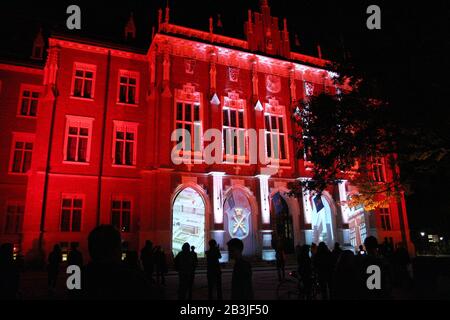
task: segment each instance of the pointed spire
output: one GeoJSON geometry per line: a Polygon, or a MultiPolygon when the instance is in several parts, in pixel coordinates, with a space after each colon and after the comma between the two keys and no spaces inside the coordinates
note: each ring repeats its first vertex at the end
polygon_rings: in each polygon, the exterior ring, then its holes
{"type": "Polygon", "coordinates": [[[165,23],[169,23],[170,19],[170,15],[169,0],[167,0],[167,3],[165,11],[165,23]]]}
{"type": "Polygon", "coordinates": [[[158,11],[158,33],[161,29],[162,21],[162,11],[161,7],[158,11]]]}
{"type": "Polygon", "coordinates": [[[258,111],[263,111],[263,107],[260,101],[261,100],[257,100],[256,104],[255,105],[255,110],[258,111]]]}
{"type": "Polygon", "coordinates": [[[222,28],[223,26],[221,19],[221,15],[219,13],[217,16],[217,25],[216,23],[217,28],[222,28]]]}
{"type": "Polygon", "coordinates": [[[301,43],[300,42],[298,34],[295,34],[295,46],[300,47],[301,43]]]}
{"type": "Polygon", "coordinates": [[[220,105],[220,100],[217,95],[215,92],[210,102],[211,104],[219,106],[217,105],[220,105]]]}
{"type": "Polygon", "coordinates": [[[125,34],[125,39],[128,40],[134,40],[136,37],[136,28],[134,20],[134,15],[132,11],[129,18],[124,30],[125,34]]]}
{"type": "Polygon", "coordinates": [[[209,30],[210,34],[212,34],[214,30],[213,25],[213,19],[211,16],[209,19],[209,30]]]}
{"type": "Polygon", "coordinates": [[[42,28],[40,27],[38,32],[34,40],[33,45],[33,49],[32,53],[31,58],[37,60],[42,60],[43,58],[45,42],[42,33],[42,28]]]}
{"type": "Polygon", "coordinates": [[[322,53],[320,44],[317,45],[318,56],[321,60],[322,58],[322,53]]]}

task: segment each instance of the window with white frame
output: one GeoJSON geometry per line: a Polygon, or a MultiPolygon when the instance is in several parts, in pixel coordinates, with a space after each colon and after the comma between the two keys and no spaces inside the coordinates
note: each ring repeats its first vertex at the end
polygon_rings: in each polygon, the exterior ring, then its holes
{"type": "Polygon", "coordinates": [[[137,137],[138,129],[138,123],[127,122],[119,121],[114,121],[113,149],[113,165],[133,166],[137,165],[136,164],[137,137]]]}
{"type": "Polygon", "coordinates": [[[381,157],[373,157],[372,160],[372,170],[373,178],[375,182],[385,182],[386,180],[385,174],[384,159],[381,157]]]}
{"type": "Polygon", "coordinates": [[[232,156],[245,157],[247,145],[246,144],[246,129],[245,106],[245,100],[239,99],[239,95],[234,92],[229,92],[228,97],[224,97],[224,105],[222,111],[222,120],[223,148],[225,156],[232,156]]]}
{"type": "Polygon", "coordinates": [[[83,207],[83,198],[78,195],[63,195],[61,205],[61,219],[60,230],[63,232],[81,232],[81,222],[83,207]]]}
{"type": "Polygon", "coordinates": [[[73,80],[72,91],[72,96],[74,97],[92,99],[94,96],[95,81],[96,67],[95,65],[86,64],[82,63],[75,63],[74,68],[73,80]]]}
{"type": "Polygon", "coordinates": [[[182,133],[178,140],[177,145],[185,151],[201,152],[202,145],[201,141],[202,129],[201,112],[200,103],[190,102],[176,101],[176,117],[175,121],[176,129],[181,130],[182,133]]]}
{"type": "Polygon", "coordinates": [[[381,224],[381,227],[383,231],[391,231],[392,229],[391,218],[390,209],[388,208],[381,208],[379,212],[381,224]]]}
{"type": "Polygon", "coordinates": [[[34,143],[34,135],[25,133],[13,133],[11,157],[9,169],[11,173],[22,174],[27,173],[31,167],[32,155],[34,143]]]}
{"type": "Polygon", "coordinates": [[[21,201],[8,201],[6,207],[6,213],[4,229],[4,234],[21,234],[22,230],[24,211],[24,203],[21,201]]]}
{"type": "Polygon", "coordinates": [[[265,133],[266,155],[268,158],[280,160],[287,160],[287,134],[285,125],[284,120],[284,116],[280,114],[265,113],[265,133]]]}
{"type": "Polygon", "coordinates": [[[64,160],[69,162],[80,163],[88,163],[90,159],[90,150],[92,131],[93,118],[82,117],[76,116],[66,116],[67,118],[65,138],[64,156],[64,160]]]}
{"type": "Polygon", "coordinates": [[[138,93],[139,73],[137,72],[128,71],[124,70],[120,70],[119,73],[118,102],[125,104],[133,104],[133,105],[138,103],[138,93]]]}
{"type": "Polygon", "coordinates": [[[35,117],[37,116],[39,100],[41,90],[38,86],[28,85],[21,85],[21,92],[19,102],[18,114],[21,116],[31,117],[35,117]]]}
{"type": "Polygon", "coordinates": [[[111,224],[118,230],[122,232],[130,232],[131,226],[131,215],[132,201],[129,199],[113,199],[111,206],[111,224]]]}

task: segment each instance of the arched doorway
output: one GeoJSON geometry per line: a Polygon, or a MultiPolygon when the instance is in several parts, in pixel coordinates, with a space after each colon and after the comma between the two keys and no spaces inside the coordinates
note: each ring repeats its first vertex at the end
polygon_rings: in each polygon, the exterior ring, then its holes
{"type": "Polygon", "coordinates": [[[205,225],[206,221],[205,216],[205,204],[201,195],[197,191],[190,187],[187,187],[178,193],[173,201],[172,212],[172,250],[174,255],[181,251],[182,245],[187,242],[192,246],[195,246],[198,257],[203,257],[205,249],[205,225]]]}
{"type": "Polygon", "coordinates": [[[276,192],[272,197],[272,215],[274,218],[275,240],[280,241],[286,253],[294,253],[294,231],[293,220],[292,216],[289,211],[289,208],[287,203],[280,193],[281,192],[276,192]]]}
{"type": "Polygon", "coordinates": [[[239,188],[232,188],[226,195],[224,206],[224,212],[225,220],[224,218],[225,243],[232,238],[237,238],[243,241],[244,245],[244,250],[243,254],[249,256],[255,254],[255,245],[254,240],[255,236],[253,232],[253,217],[252,206],[246,193],[239,188]]]}
{"type": "Polygon", "coordinates": [[[315,195],[311,197],[312,210],[312,230],[313,228],[312,242],[317,244],[321,242],[325,242],[330,249],[333,248],[337,236],[335,226],[335,217],[333,213],[333,209],[329,199],[324,195],[319,196],[315,195]]]}

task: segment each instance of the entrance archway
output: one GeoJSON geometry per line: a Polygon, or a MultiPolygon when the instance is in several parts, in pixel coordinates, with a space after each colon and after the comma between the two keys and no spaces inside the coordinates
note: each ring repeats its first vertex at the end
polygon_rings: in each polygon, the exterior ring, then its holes
{"type": "Polygon", "coordinates": [[[190,187],[187,187],[180,191],[176,196],[173,202],[172,211],[172,249],[174,256],[181,251],[182,245],[187,242],[192,246],[195,246],[198,257],[203,257],[205,249],[205,228],[206,224],[205,211],[205,204],[203,198],[197,191],[190,187]]]}
{"type": "Polygon", "coordinates": [[[238,238],[244,242],[244,250],[243,254],[247,256],[255,255],[256,254],[254,227],[255,223],[254,218],[254,210],[248,195],[242,188],[235,187],[226,193],[223,209],[224,213],[224,219],[225,243],[232,238],[238,238]]]}
{"type": "Polygon", "coordinates": [[[293,218],[291,214],[287,203],[280,193],[281,192],[276,192],[272,197],[272,215],[274,218],[275,240],[280,241],[286,253],[294,253],[294,231],[293,218]]]}
{"type": "Polygon", "coordinates": [[[312,211],[312,227],[313,231],[312,238],[312,242],[317,244],[321,242],[325,242],[330,249],[333,248],[334,244],[337,240],[336,227],[335,217],[332,205],[328,197],[323,194],[320,197],[317,195],[311,197],[312,211]]]}

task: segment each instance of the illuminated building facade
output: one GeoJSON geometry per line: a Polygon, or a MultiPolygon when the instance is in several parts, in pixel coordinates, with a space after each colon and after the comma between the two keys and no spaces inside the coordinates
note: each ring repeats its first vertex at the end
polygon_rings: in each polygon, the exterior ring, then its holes
{"type": "MultiPolygon", "coordinates": [[[[130,249],[140,249],[147,238],[175,253],[186,240],[196,247],[201,256],[211,238],[215,238],[224,252],[229,238],[238,237],[245,241],[245,255],[274,259],[272,240],[281,238],[290,252],[296,244],[325,241],[330,247],[336,242],[355,247],[368,235],[393,238],[394,242],[410,240],[404,199],[376,212],[350,209],[344,205],[351,188],[346,182],[326,190],[320,198],[306,194],[299,198],[287,196],[289,182],[310,177],[312,164],[295,156],[294,144],[290,137],[296,127],[290,116],[298,102],[323,91],[336,92],[331,73],[325,69],[327,60],[292,52],[286,20],[280,30],[278,19],[271,16],[267,1],[260,1],[260,12],[249,12],[245,26],[246,40],[236,39],[216,34],[211,21],[209,33],[172,24],[169,18],[170,10],[159,11],[159,19],[148,50],[141,52],[127,47],[51,35],[44,65],[20,65],[9,62],[0,63],[0,98],[2,109],[0,117],[3,133],[0,139],[0,242],[12,241],[31,259],[40,246],[47,252],[58,242],[65,250],[73,242],[79,243],[81,251],[87,253],[87,235],[97,224],[113,224],[120,230],[130,249]],[[204,133],[211,128],[221,131],[222,161],[212,164],[196,157],[209,145],[204,133]],[[251,163],[251,151],[255,148],[266,160],[276,158],[279,168],[271,174],[266,163],[251,163]],[[171,152],[180,140],[184,148],[183,155],[197,162],[176,164],[171,152]],[[192,133],[193,144],[187,143],[187,135],[172,139],[175,128],[192,133]],[[251,129],[264,133],[256,145],[247,133],[251,129]],[[196,134],[203,138],[195,142],[196,134]]],[[[392,171],[381,158],[374,168],[374,174],[380,181],[392,178],[392,171]]],[[[34,43],[33,58],[37,61],[43,58],[44,42],[40,34],[34,43]]],[[[134,37],[136,30],[131,19],[125,30],[126,37],[134,37]]]]}

